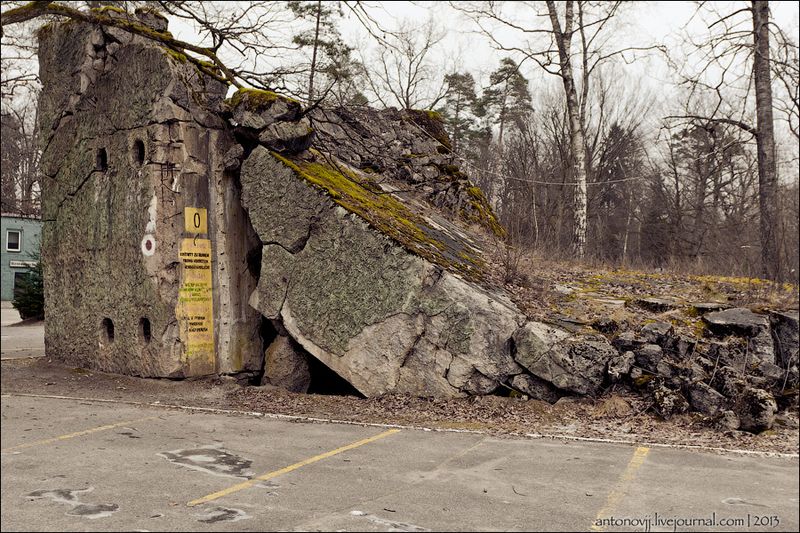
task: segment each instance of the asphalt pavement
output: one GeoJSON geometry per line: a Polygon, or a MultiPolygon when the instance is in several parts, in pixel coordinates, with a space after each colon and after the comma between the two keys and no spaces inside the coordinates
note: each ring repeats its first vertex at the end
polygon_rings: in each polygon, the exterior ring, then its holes
{"type": "Polygon", "coordinates": [[[19,324],[21,321],[19,313],[14,309],[9,301],[1,301],[0,306],[0,356],[3,360],[44,356],[44,322],[40,321],[29,324],[19,324]]]}
{"type": "Polygon", "coordinates": [[[300,423],[273,418],[16,394],[2,394],[2,531],[436,531],[611,530],[642,531],[798,531],[798,458],[752,454],[721,454],[690,450],[523,438],[500,438],[476,433],[442,432],[330,423],[300,423]]]}

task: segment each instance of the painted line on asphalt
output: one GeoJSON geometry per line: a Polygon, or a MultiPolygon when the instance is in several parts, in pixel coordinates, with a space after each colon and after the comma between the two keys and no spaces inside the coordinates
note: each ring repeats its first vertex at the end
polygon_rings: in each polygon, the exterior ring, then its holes
{"type": "Polygon", "coordinates": [[[246,481],[197,499],[188,502],[187,506],[194,506],[218,499],[236,492],[247,489],[261,481],[266,481],[287,473],[291,472],[300,468],[367,444],[371,443],[399,432],[399,429],[391,429],[378,434],[315,456],[293,464],[278,470],[261,475],[246,481]]]}
{"type": "Polygon", "coordinates": [[[697,451],[727,453],[759,457],[798,459],[800,454],[795,453],[773,452],[682,444],[675,444],[594,437],[582,437],[570,435],[533,433],[515,434],[505,434],[479,430],[430,427],[396,424],[364,422],[297,415],[228,409],[189,406],[156,402],[143,402],[97,398],[23,393],[3,393],[0,397],[14,396],[105,403],[212,413],[254,417],[315,423],[328,423],[366,427],[391,428],[429,432],[456,433],[483,435],[493,435],[519,437],[540,440],[557,440],[603,444],[610,444],[653,448],[678,449],[697,451]]]}
{"type": "Polygon", "coordinates": [[[51,438],[25,443],[0,450],[5,453],[31,447],[41,445],[49,444],[99,432],[144,421],[159,418],[155,416],[146,417],[97,427],[67,434],[51,438]]]}
{"type": "Polygon", "coordinates": [[[637,447],[632,457],[623,473],[620,477],[615,487],[609,494],[607,498],[606,503],[597,514],[595,519],[590,528],[594,531],[603,531],[608,527],[602,524],[602,520],[611,517],[616,509],[627,494],[628,485],[635,477],[637,472],[644,463],[647,456],[650,450],[648,447],[637,447]]]}

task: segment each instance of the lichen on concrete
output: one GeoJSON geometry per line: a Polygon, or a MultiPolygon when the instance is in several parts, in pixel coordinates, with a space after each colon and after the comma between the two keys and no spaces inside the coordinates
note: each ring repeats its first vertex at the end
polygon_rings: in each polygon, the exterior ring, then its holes
{"type": "Polygon", "coordinates": [[[338,201],[365,202],[377,194],[342,173],[333,174],[331,167],[302,166],[257,147],[242,166],[243,201],[264,244],[259,285],[250,302],[266,316],[279,319],[298,343],[368,396],[392,391],[451,396],[491,391],[509,376],[523,371],[511,358],[509,339],[521,320],[512,306],[499,295],[493,296],[422,257],[369,223],[367,217],[356,213],[357,208],[347,209],[338,201]]]}

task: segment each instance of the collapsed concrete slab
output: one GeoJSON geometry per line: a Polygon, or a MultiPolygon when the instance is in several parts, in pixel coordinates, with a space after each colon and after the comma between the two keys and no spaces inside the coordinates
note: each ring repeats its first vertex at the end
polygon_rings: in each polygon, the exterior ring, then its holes
{"type": "Polygon", "coordinates": [[[525,319],[505,295],[490,292],[442,267],[478,274],[479,251],[456,236],[457,228],[436,227],[394,196],[366,188],[354,169],[348,169],[340,161],[338,170],[326,162],[291,160],[258,146],[242,165],[241,177],[244,205],[264,245],[259,284],[249,303],[268,318],[280,320],[289,333],[309,352],[369,397],[391,391],[437,396],[490,393],[511,376],[524,372],[511,355],[511,336],[525,319]],[[342,206],[365,210],[362,218],[342,206]],[[368,220],[393,236],[378,231],[368,220]],[[413,252],[429,255],[429,261],[413,252]]]}
{"type": "Polygon", "coordinates": [[[342,112],[326,122],[320,145],[342,135],[350,139],[336,155],[309,149],[315,133],[296,102],[265,91],[242,90],[223,103],[226,87],[178,53],[115,29],[70,22],[49,25],[40,31],[40,58],[43,83],[41,127],[46,134],[42,167],[46,176],[44,256],[47,299],[47,353],[73,364],[134,375],[175,377],[260,370],[270,339],[260,338],[262,316],[274,321],[300,345],[368,396],[396,390],[428,395],[484,394],[524,371],[513,359],[511,335],[525,320],[505,295],[479,286],[483,264],[480,236],[467,230],[467,224],[479,224],[498,235],[503,233],[482,195],[439,146],[443,129],[429,113],[369,112],[383,132],[366,132],[369,143],[393,128],[394,146],[407,144],[419,172],[371,174],[349,165],[357,156],[353,117],[342,112]],[[419,194],[402,196],[403,181],[418,182],[428,180],[419,194]]]}

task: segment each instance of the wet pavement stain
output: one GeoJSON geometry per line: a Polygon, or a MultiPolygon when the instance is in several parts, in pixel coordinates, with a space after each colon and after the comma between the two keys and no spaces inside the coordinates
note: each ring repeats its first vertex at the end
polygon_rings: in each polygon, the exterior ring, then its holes
{"type": "Polygon", "coordinates": [[[254,477],[254,472],[250,468],[252,461],[243,458],[217,447],[202,447],[200,448],[177,450],[159,453],[158,455],[178,465],[219,476],[249,478],[254,477]]]}
{"type": "Polygon", "coordinates": [[[219,507],[212,507],[207,509],[206,509],[204,514],[196,514],[193,516],[198,517],[199,522],[207,523],[228,522],[235,522],[237,521],[251,518],[251,516],[239,509],[219,507]]]}
{"type": "Polygon", "coordinates": [[[48,498],[58,503],[72,504],[78,501],[78,494],[91,492],[94,488],[90,487],[89,488],[76,490],[68,489],[58,489],[46,490],[48,489],[33,491],[25,496],[33,499],[48,498]]]}
{"type": "Polygon", "coordinates": [[[113,503],[105,504],[89,504],[81,503],[78,494],[88,493],[94,490],[93,486],[85,489],[46,489],[34,491],[25,496],[32,499],[39,499],[48,498],[55,502],[67,505],[72,508],[64,514],[71,516],[78,516],[90,519],[104,518],[109,516],[119,510],[119,506],[113,503]]]}
{"type": "Polygon", "coordinates": [[[65,514],[72,516],[80,516],[91,519],[101,518],[109,516],[118,510],[119,506],[116,504],[79,504],[65,514]]]}
{"type": "Polygon", "coordinates": [[[746,505],[758,507],[769,507],[769,506],[762,504],[754,502],[749,501],[741,498],[732,497],[730,498],[726,498],[720,501],[728,505],[746,505]]]}

